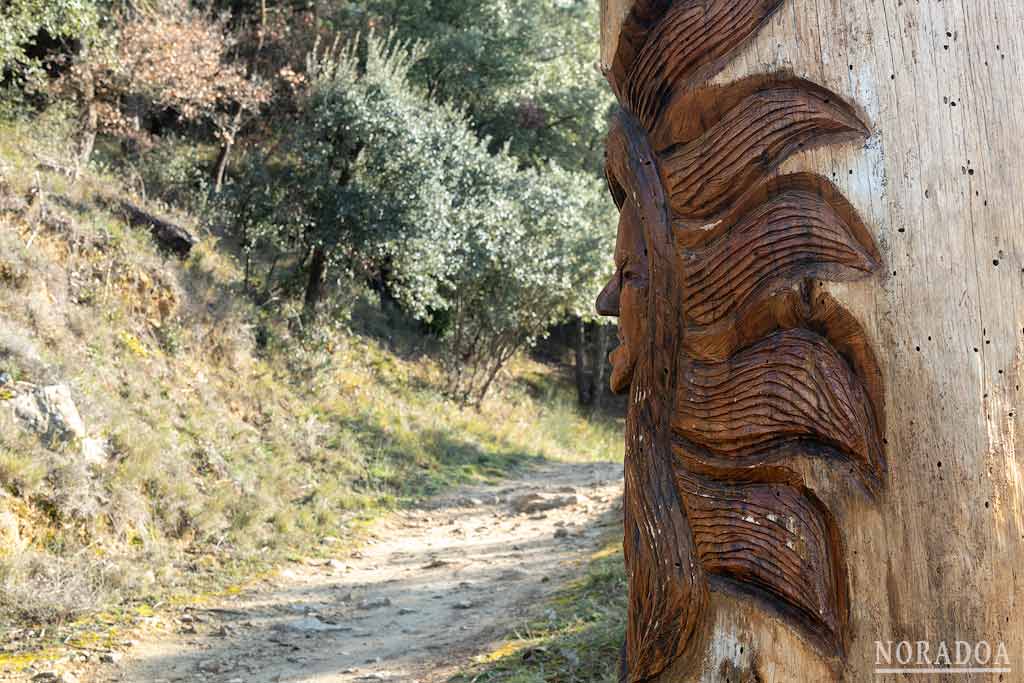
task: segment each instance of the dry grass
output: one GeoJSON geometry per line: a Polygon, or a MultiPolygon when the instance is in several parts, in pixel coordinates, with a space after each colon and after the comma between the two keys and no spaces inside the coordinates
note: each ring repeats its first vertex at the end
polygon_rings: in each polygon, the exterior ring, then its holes
{"type": "Polygon", "coordinates": [[[0,405],[0,509],[17,513],[28,550],[0,566],[0,622],[58,622],[105,605],[150,600],[192,590],[314,548],[324,536],[344,537],[359,518],[415,501],[461,482],[497,478],[540,459],[593,460],[621,458],[621,424],[613,418],[594,419],[576,410],[573,391],[544,365],[518,360],[497,395],[479,411],[461,409],[440,397],[441,373],[429,353],[422,353],[382,311],[353,294],[348,316],[320,330],[295,335],[288,310],[261,310],[244,294],[237,254],[209,233],[184,263],[160,253],[147,233],[131,228],[103,208],[102,197],[124,191],[116,178],[97,172],[73,185],[60,174],[40,172],[24,148],[57,150],[34,139],[55,133],[43,125],[10,124],[0,131],[0,190],[24,196],[36,185],[59,220],[46,222],[0,213],[0,369],[28,382],[68,382],[91,437],[107,442],[111,461],[99,468],[79,463],[76,444],[54,453],[11,426],[6,410],[0,405]],[[29,594],[43,596],[26,608],[29,594]]]}

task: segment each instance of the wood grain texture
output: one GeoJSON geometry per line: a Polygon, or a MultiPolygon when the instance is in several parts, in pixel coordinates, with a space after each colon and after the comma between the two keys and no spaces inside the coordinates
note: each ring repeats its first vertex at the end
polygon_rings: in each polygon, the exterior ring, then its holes
{"type": "MultiPolygon", "coordinates": [[[[696,360],[722,362],[779,330],[808,329],[826,338],[859,378],[876,412],[886,454],[886,489],[874,499],[855,492],[846,473],[813,456],[786,463],[831,513],[839,535],[848,572],[849,616],[845,656],[830,659],[806,632],[802,618],[763,609],[784,602],[773,596],[754,601],[740,591],[722,590],[709,570],[708,632],[698,645],[704,657],[695,670],[667,671],[652,680],[715,683],[748,679],[779,682],[891,680],[875,675],[875,641],[955,641],[1006,643],[1013,671],[1004,680],[1017,680],[1024,669],[1024,624],[1018,614],[1024,587],[1024,475],[1020,460],[1024,422],[1020,400],[1024,377],[1024,218],[1019,169],[1024,152],[1024,44],[1024,4],[1001,1],[943,2],[788,0],[747,43],[733,51],[712,84],[672,93],[647,136],[655,151],[694,141],[766,80],[798,78],[817,83],[853,105],[872,131],[866,144],[829,145],[799,150],[769,174],[824,176],[845,198],[874,238],[882,267],[871,277],[839,284],[815,279],[765,296],[709,325],[687,321],[679,353],[696,360]],[[749,89],[737,98],[730,93],[749,81],[749,89]]],[[[659,3],[606,0],[617,9],[602,48],[602,63],[612,80],[623,43],[640,45],[659,3]],[[631,22],[631,8],[641,3],[650,11],[644,22],[631,22]],[[630,40],[619,41],[618,25],[633,31],[630,40]]],[[[673,216],[680,251],[704,249],[727,233],[750,208],[736,212],[735,220],[718,220],[735,207],[727,202],[720,213],[704,218],[673,216]]],[[[923,674],[913,678],[927,683],[995,681],[999,676],[923,674]]]]}
{"type": "Polygon", "coordinates": [[[884,460],[873,408],[860,379],[825,338],[803,329],[779,331],[721,362],[682,361],[672,429],[678,437],[705,450],[707,455],[693,455],[703,469],[724,476],[735,476],[735,470],[771,463],[800,451],[836,455],[850,460],[870,490],[879,488],[884,470],[884,460]]]}
{"type": "Polygon", "coordinates": [[[750,482],[722,484],[713,479],[682,471],[677,473],[677,486],[682,492],[701,564],[719,590],[731,591],[758,599],[768,610],[778,610],[793,623],[806,626],[803,633],[826,651],[840,656],[848,618],[848,594],[845,560],[838,527],[827,507],[806,487],[795,473],[781,468],[773,471],[762,471],[750,482]]]}
{"type": "MultiPolygon", "coordinates": [[[[674,370],[682,334],[682,300],[668,295],[679,290],[680,271],[673,266],[677,259],[670,214],[657,174],[654,156],[637,121],[624,110],[614,120],[609,136],[609,182],[616,197],[629,197],[637,211],[622,212],[624,217],[637,219],[642,227],[644,253],[633,255],[649,265],[640,305],[647,310],[628,310],[634,299],[625,295],[621,300],[625,315],[644,318],[643,338],[632,341],[643,346],[630,386],[630,408],[627,415],[624,464],[625,498],[631,502],[624,511],[624,553],[631,593],[626,639],[630,674],[634,681],[658,675],[671,661],[695,665],[697,652],[693,644],[700,641],[708,597],[706,577],[694,551],[694,543],[674,477],[674,460],[670,437],[671,406],[662,399],[675,391],[676,377],[674,370]]],[[[626,228],[620,221],[620,235],[626,228]]]]}
{"type": "Polygon", "coordinates": [[[743,192],[765,180],[787,158],[802,149],[866,136],[867,131],[852,111],[837,98],[809,84],[793,80],[750,94],[727,112],[725,116],[696,140],[676,145],[660,152],[663,179],[674,214],[681,218],[709,218],[738,199],[743,192]]]}
{"type": "Polygon", "coordinates": [[[623,96],[624,104],[648,130],[659,117],[662,108],[671,98],[673,92],[690,90],[704,82],[720,69],[729,54],[748,39],[781,5],[783,0],[694,0],[672,4],[644,35],[638,32],[636,44],[629,46],[637,51],[622,68],[629,75],[621,81],[629,86],[623,96]]]}
{"type": "Polygon", "coordinates": [[[875,494],[883,487],[886,463],[879,424],[885,409],[874,357],[859,325],[831,299],[814,295],[812,280],[847,281],[865,278],[880,268],[879,252],[867,227],[831,182],[812,173],[777,175],[778,167],[800,152],[869,135],[853,105],[812,82],[780,72],[711,87],[703,83],[784,4],[781,0],[640,2],[625,19],[609,77],[622,106],[609,132],[606,154],[609,189],[621,212],[615,276],[599,297],[598,311],[619,317],[622,346],[613,356],[615,378],[629,372],[625,467],[625,557],[631,592],[622,680],[676,679],[696,674],[710,622],[708,590],[725,588],[749,595],[814,641],[823,656],[834,661],[846,652],[849,602],[843,547],[835,518],[786,462],[806,457],[834,462],[875,494]]]}
{"type": "Polygon", "coordinates": [[[779,193],[746,215],[723,239],[701,250],[689,250],[683,253],[683,265],[689,297],[685,303],[687,319],[697,325],[711,325],[747,306],[756,306],[767,296],[790,288],[806,277],[841,281],[869,276],[880,264],[873,254],[874,244],[858,242],[857,231],[815,193],[793,189],[779,193]]]}

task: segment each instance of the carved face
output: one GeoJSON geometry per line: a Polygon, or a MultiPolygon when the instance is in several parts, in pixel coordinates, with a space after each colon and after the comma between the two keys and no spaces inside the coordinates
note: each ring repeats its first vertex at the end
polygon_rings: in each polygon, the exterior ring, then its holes
{"type": "Polygon", "coordinates": [[[635,365],[647,331],[648,293],[648,261],[642,226],[635,203],[627,201],[621,209],[614,257],[615,261],[615,272],[598,297],[596,307],[598,314],[618,318],[618,335],[620,344],[609,356],[613,367],[610,383],[613,393],[623,393],[629,388],[635,365]]]}

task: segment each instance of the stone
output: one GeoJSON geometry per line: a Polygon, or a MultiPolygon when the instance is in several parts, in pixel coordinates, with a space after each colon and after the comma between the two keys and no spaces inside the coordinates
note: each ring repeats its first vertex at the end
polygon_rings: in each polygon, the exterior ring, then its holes
{"type": "Polygon", "coordinates": [[[199,670],[205,673],[214,674],[221,674],[231,671],[234,667],[228,662],[213,660],[202,660],[198,666],[199,670]]]}
{"type": "Polygon", "coordinates": [[[106,652],[100,654],[99,658],[101,663],[111,664],[115,664],[121,661],[122,657],[121,653],[115,652],[106,652]]]}
{"type": "Polygon", "coordinates": [[[358,605],[358,609],[363,610],[367,610],[390,606],[391,604],[390,598],[385,597],[380,598],[368,598],[361,601],[358,605]]]}
{"type": "Polygon", "coordinates": [[[41,672],[32,677],[31,681],[34,683],[79,683],[79,679],[73,674],[69,672],[41,672]]]}
{"type": "Polygon", "coordinates": [[[20,384],[18,395],[11,400],[15,416],[29,429],[40,434],[49,441],[65,442],[85,437],[85,426],[72,398],[70,388],[65,383],[43,387],[28,385],[29,390],[20,390],[25,384],[20,384]]]}
{"type": "Polygon", "coordinates": [[[528,578],[529,574],[525,571],[518,569],[512,568],[504,571],[498,576],[498,580],[503,582],[510,581],[516,581],[528,578]]]}
{"type": "Polygon", "coordinates": [[[272,630],[283,632],[312,633],[351,630],[347,627],[324,623],[316,617],[307,617],[300,619],[293,620],[286,622],[276,623],[271,626],[272,630]]]}
{"type": "Polygon", "coordinates": [[[107,448],[107,444],[105,440],[94,438],[85,438],[81,440],[80,449],[81,456],[84,462],[91,465],[104,465],[108,462],[109,454],[107,448]]]}
{"type": "Polygon", "coordinates": [[[576,495],[556,496],[549,496],[534,492],[515,497],[511,501],[511,505],[514,510],[521,514],[532,514],[569,506],[577,504],[580,500],[576,495]]]}
{"type": "Polygon", "coordinates": [[[554,534],[555,539],[567,538],[569,536],[569,532],[566,528],[562,527],[557,529],[554,534]]]}

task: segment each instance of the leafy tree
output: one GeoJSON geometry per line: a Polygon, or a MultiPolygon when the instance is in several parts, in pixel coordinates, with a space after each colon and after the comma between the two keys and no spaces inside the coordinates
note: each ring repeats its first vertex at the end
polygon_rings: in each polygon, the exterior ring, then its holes
{"type": "Polygon", "coordinates": [[[102,13],[109,3],[98,0],[6,0],[0,6],[0,72],[9,71],[20,74],[23,81],[26,76],[38,75],[42,65],[42,56],[38,54],[39,40],[44,37],[54,40],[89,42],[99,36],[102,13]]]}
{"type": "Polygon", "coordinates": [[[598,3],[593,0],[354,0],[328,3],[320,15],[340,30],[389,30],[405,41],[420,41],[425,51],[410,73],[410,79],[425,88],[431,97],[463,108],[479,134],[490,137],[495,148],[509,143],[511,153],[526,163],[539,166],[553,160],[566,167],[600,174],[607,115],[613,99],[596,65],[595,47],[598,43],[598,3]]]}
{"type": "MultiPolygon", "coordinates": [[[[80,154],[83,163],[88,161],[96,131],[145,143],[146,133],[143,123],[147,116],[170,111],[182,122],[200,122],[212,124],[219,143],[230,149],[244,113],[253,113],[269,100],[269,87],[248,73],[245,65],[232,58],[234,43],[224,22],[181,6],[120,14],[116,44],[109,49],[89,54],[78,62],[60,84],[64,91],[78,98],[86,115],[85,137],[80,154]]],[[[218,164],[218,180],[223,169],[218,164]]]]}
{"type": "MultiPolygon", "coordinates": [[[[325,273],[338,268],[376,284],[418,320],[433,321],[444,337],[451,394],[464,402],[480,402],[505,362],[565,315],[582,309],[597,281],[599,266],[595,255],[607,248],[607,209],[594,177],[551,164],[540,169],[526,168],[505,149],[492,154],[488,140],[479,139],[464,114],[449,105],[437,104],[408,80],[416,54],[372,35],[365,42],[365,57],[353,46],[310,62],[310,85],[303,120],[265,187],[288,195],[287,216],[248,221],[249,239],[261,239],[276,250],[297,251],[308,272],[305,300],[308,320],[320,299],[325,273]]],[[[252,209],[252,188],[231,188],[236,217],[252,209]]]]}

